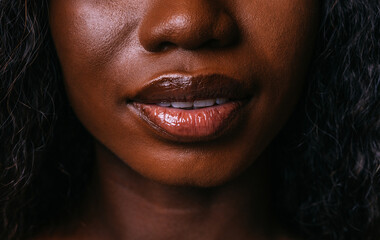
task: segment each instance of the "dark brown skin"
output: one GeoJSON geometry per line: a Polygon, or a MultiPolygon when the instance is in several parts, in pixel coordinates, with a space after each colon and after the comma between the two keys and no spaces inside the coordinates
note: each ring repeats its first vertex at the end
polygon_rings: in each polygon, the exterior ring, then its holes
{"type": "Polygon", "coordinates": [[[62,67],[68,96],[74,110],[80,120],[96,140],[96,169],[83,214],[79,219],[73,219],[70,231],[64,226],[53,233],[55,239],[289,239],[271,211],[270,156],[265,150],[290,116],[300,96],[312,53],[318,22],[318,0],[175,0],[103,0],[51,0],[50,13],[50,22],[53,38],[62,67]],[[184,74],[194,76],[213,74],[223,74],[252,87],[252,97],[242,111],[240,122],[229,132],[209,141],[194,141],[182,143],[166,138],[143,122],[127,102],[134,97],[155,78],[165,74],[184,74]]]}

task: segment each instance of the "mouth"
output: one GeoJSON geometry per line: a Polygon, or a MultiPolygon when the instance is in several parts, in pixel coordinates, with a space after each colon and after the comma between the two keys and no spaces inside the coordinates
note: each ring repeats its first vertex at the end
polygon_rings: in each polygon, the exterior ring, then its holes
{"type": "Polygon", "coordinates": [[[243,118],[243,109],[246,104],[251,98],[251,94],[250,87],[235,79],[222,75],[215,74],[211,75],[194,76],[172,75],[166,75],[155,79],[145,86],[131,99],[127,101],[142,121],[146,123],[153,131],[166,139],[181,142],[185,142],[208,141],[225,135],[237,127],[243,118]]]}

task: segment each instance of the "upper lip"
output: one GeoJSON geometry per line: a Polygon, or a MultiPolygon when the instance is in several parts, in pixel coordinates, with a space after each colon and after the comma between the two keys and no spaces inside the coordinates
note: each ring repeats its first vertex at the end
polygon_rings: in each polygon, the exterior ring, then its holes
{"type": "Polygon", "coordinates": [[[248,84],[233,78],[221,74],[201,75],[196,76],[188,75],[178,75],[174,74],[172,75],[164,75],[154,79],[140,89],[136,95],[131,99],[134,101],[149,104],[164,102],[188,102],[198,100],[221,98],[226,98],[232,101],[235,100],[244,100],[250,98],[251,90],[248,84]]]}

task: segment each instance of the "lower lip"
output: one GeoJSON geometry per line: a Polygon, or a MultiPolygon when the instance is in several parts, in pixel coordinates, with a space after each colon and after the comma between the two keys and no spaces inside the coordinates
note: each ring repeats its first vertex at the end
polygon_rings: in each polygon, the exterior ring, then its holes
{"type": "Polygon", "coordinates": [[[205,140],[209,140],[220,136],[232,129],[237,124],[233,124],[239,117],[243,103],[239,101],[236,101],[199,109],[194,109],[188,110],[172,108],[134,102],[133,107],[137,110],[142,119],[159,132],[176,140],[184,142],[205,140]]]}

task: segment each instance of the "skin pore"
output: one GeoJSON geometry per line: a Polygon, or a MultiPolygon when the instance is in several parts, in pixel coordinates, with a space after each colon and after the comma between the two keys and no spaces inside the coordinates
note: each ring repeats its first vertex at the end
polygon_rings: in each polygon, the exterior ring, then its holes
{"type": "Polygon", "coordinates": [[[79,219],[73,219],[72,228],[53,232],[55,239],[281,239],[286,236],[271,210],[270,155],[266,149],[292,113],[301,93],[311,58],[318,21],[318,1],[314,0],[185,0],[181,1],[163,0],[50,0],[50,27],[61,65],[69,101],[79,119],[95,139],[96,165],[92,183],[88,191],[83,212],[79,219]],[[242,100],[239,91],[230,95],[239,99],[210,109],[211,113],[203,109],[174,110],[145,103],[156,91],[141,100],[137,97],[150,84],[162,87],[167,81],[172,85],[184,87],[185,94],[174,88],[169,91],[178,98],[189,93],[194,95],[192,101],[203,94],[210,96],[217,91],[222,99],[234,82],[248,93],[242,100]],[[201,131],[194,125],[178,121],[167,129],[159,126],[136,105],[146,107],[180,116],[205,116],[202,122],[206,127],[201,131]],[[217,80],[226,77],[228,86],[218,86],[217,80]],[[233,109],[233,119],[230,113],[225,109],[233,109]],[[180,137],[187,131],[185,138],[180,137]]]}

